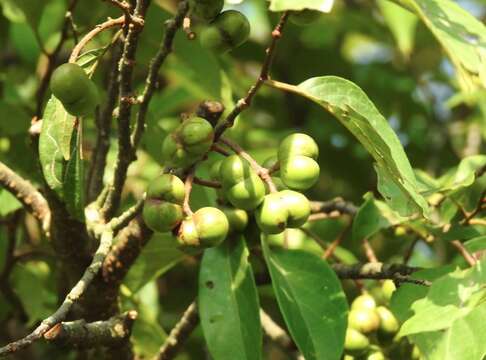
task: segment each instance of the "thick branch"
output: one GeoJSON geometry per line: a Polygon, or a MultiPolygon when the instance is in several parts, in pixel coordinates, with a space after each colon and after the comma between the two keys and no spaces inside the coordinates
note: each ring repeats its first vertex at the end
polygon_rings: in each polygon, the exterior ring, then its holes
{"type": "Polygon", "coordinates": [[[104,321],[99,321],[88,323],[83,320],[79,320],[70,322],[63,322],[58,324],[44,334],[44,338],[48,341],[56,343],[58,345],[64,346],[68,345],[80,348],[90,348],[98,346],[118,346],[129,340],[131,333],[132,326],[137,316],[137,311],[130,311],[123,314],[118,315],[104,321]]]}
{"type": "Polygon", "coordinates": [[[16,197],[23,204],[25,208],[35,216],[42,224],[44,231],[49,231],[51,213],[48,204],[46,200],[29,181],[25,180],[0,161],[0,185],[16,197]]]}
{"type": "Polygon", "coordinates": [[[160,360],[169,360],[174,358],[177,354],[181,347],[198,324],[199,320],[198,312],[196,302],[192,302],[189,306],[184,313],[182,317],[172,330],[160,350],[159,354],[154,358],[160,360]]]}
{"type": "Polygon", "coordinates": [[[319,201],[311,201],[311,209],[312,213],[323,213],[330,214],[333,212],[337,212],[341,214],[345,214],[354,215],[357,211],[357,207],[353,203],[346,201],[341,198],[337,198],[332,200],[323,202],[319,201]]]}

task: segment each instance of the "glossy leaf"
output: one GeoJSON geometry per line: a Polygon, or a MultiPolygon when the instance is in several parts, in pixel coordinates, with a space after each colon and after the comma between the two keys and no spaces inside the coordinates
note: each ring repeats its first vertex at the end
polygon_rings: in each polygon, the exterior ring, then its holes
{"type": "Polygon", "coordinates": [[[84,163],[81,157],[81,147],[82,149],[80,134],[78,131],[74,131],[74,135],[72,139],[71,149],[71,153],[68,161],[65,161],[64,170],[62,194],[68,210],[72,215],[79,219],[83,219],[84,215],[84,181],[85,177],[84,172],[84,163]]]}
{"type": "Polygon", "coordinates": [[[324,76],[309,79],[297,86],[275,83],[276,87],[296,93],[307,98],[320,105],[338,118],[341,122],[362,144],[375,160],[375,169],[378,175],[378,189],[392,208],[405,217],[418,211],[426,217],[428,210],[428,204],[418,190],[416,179],[408,159],[398,138],[386,120],[380,113],[364,92],[355,84],[345,79],[333,76],[324,76]]]}
{"type": "Polygon", "coordinates": [[[440,191],[444,192],[448,192],[457,190],[463,188],[468,187],[473,184],[476,179],[476,172],[483,167],[486,166],[486,155],[474,155],[462,159],[457,167],[450,170],[437,181],[440,183],[440,191]]]}
{"type": "Polygon", "coordinates": [[[339,280],[326,261],[313,254],[297,250],[271,250],[263,239],[263,249],[266,262],[271,276],[272,284],[280,309],[291,335],[306,360],[339,360],[342,354],[347,320],[348,305],[339,280]]]}
{"type": "Polygon", "coordinates": [[[237,236],[226,239],[224,243],[217,247],[208,249],[204,253],[200,268],[198,302],[202,327],[209,350],[214,360],[227,359],[230,353],[232,359],[261,359],[262,337],[259,314],[259,305],[256,287],[251,268],[248,259],[249,253],[243,237],[237,236]]]}

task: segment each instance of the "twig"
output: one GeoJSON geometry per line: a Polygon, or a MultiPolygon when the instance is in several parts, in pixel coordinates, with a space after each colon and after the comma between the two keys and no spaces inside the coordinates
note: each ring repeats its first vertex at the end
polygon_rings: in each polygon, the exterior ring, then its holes
{"type": "Polygon", "coordinates": [[[67,345],[82,348],[90,348],[98,346],[115,346],[120,345],[127,341],[131,334],[132,326],[138,315],[136,311],[128,311],[128,312],[114,316],[107,320],[87,323],[83,320],[79,320],[68,322],[63,322],[56,325],[43,335],[45,339],[58,345],[63,346],[67,345]]]}
{"type": "Polygon", "coordinates": [[[216,152],[224,156],[230,156],[230,153],[228,151],[216,144],[213,144],[211,148],[211,152],[212,151],[216,152]]]}
{"type": "Polygon", "coordinates": [[[144,200],[140,199],[133,206],[128,209],[118,217],[112,219],[108,225],[115,234],[120,230],[128,225],[129,222],[133,220],[136,216],[140,214],[143,208],[144,200]]]}
{"type": "Polygon", "coordinates": [[[30,212],[41,222],[43,230],[48,233],[50,226],[51,213],[48,204],[46,200],[29,181],[25,180],[0,161],[0,185],[2,186],[19,200],[29,212],[30,212]]]}
{"type": "Polygon", "coordinates": [[[416,237],[412,242],[403,256],[403,264],[407,264],[413,254],[413,251],[416,245],[420,239],[420,237],[416,237]]]}
{"type": "Polygon", "coordinates": [[[185,180],[185,194],[183,204],[182,206],[184,214],[187,216],[192,216],[193,212],[190,206],[190,195],[192,191],[192,187],[194,179],[194,167],[192,167],[189,171],[185,180]]]}
{"type": "Polygon", "coordinates": [[[476,262],[477,264],[477,259],[469,252],[459,240],[454,240],[450,242],[459,252],[470,266],[475,266],[476,262]]]}
{"type": "Polygon", "coordinates": [[[329,246],[329,244],[324,241],[320,236],[313,231],[305,227],[301,227],[300,230],[301,230],[307,235],[313,239],[322,249],[327,249],[329,246]]]}
{"type": "Polygon", "coordinates": [[[142,94],[140,106],[137,116],[135,128],[132,137],[132,143],[133,149],[137,147],[141,139],[145,125],[145,119],[150,101],[156,88],[158,73],[162,65],[167,57],[172,51],[174,39],[177,31],[182,25],[183,20],[189,9],[188,1],[183,1],[179,3],[177,12],[173,19],[168,20],[166,23],[166,31],[164,37],[156,55],[151,60],[144,90],[142,94]]]}
{"type": "Polygon", "coordinates": [[[258,164],[249,153],[248,153],[240,146],[236,143],[224,137],[220,137],[219,141],[226,145],[230,148],[237,154],[241,157],[248,161],[251,167],[257,174],[268,186],[270,192],[276,192],[277,189],[269,173],[268,169],[265,168],[258,164]]]}
{"type": "Polygon", "coordinates": [[[221,183],[217,181],[213,181],[199,178],[198,177],[194,177],[193,182],[195,184],[218,189],[222,187],[221,183]]]}
{"type": "Polygon", "coordinates": [[[484,202],[486,199],[486,190],[483,190],[483,191],[480,196],[477,204],[474,210],[467,214],[467,212],[464,218],[461,222],[461,224],[470,224],[471,220],[479,213],[483,210],[483,206],[484,202]]]}
{"type": "Polygon", "coordinates": [[[183,344],[199,323],[199,317],[196,303],[194,300],[185,311],[182,317],[172,330],[160,350],[158,355],[153,359],[162,360],[169,360],[175,357],[183,344]]]}
{"type": "Polygon", "coordinates": [[[131,6],[128,2],[124,1],[112,0],[101,0],[107,2],[108,2],[117,7],[121,9],[125,16],[126,22],[127,23],[129,23],[131,20],[131,16],[130,12],[131,10],[131,6]]]}
{"type": "Polygon", "coordinates": [[[278,324],[274,322],[272,318],[262,309],[260,309],[260,317],[262,328],[265,333],[270,339],[276,343],[283,349],[287,351],[295,351],[296,349],[295,344],[285,330],[281,328],[278,324]]]}
{"type": "Polygon", "coordinates": [[[266,54],[260,74],[256,82],[249,90],[245,97],[239,100],[236,106],[226,118],[215,130],[215,142],[219,139],[226,129],[232,127],[237,116],[243,111],[250,106],[253,98],[264,82],[268,79],[271,66],[275,55],[275,51],[278,40],[281,38],[283,30],[289,15],[289,12],[284,12],[275,28],[272,32],[272,40],[269,46],[266,50],[266,54]]]}
{"type": "Polygon", "coordinates": [[[326,259],[330,258],[334,253],[334,252],[351,228],[353,222],[349,222],[336,238],[325,251],[322,257],[326,259]]]}
{"type": "Polygon", "coordinates": [[[363,240],[362,245],[365,251],[365,254],[369,262],[374,263],[374,262],[378,262],[378,260],[373,249],[370,244],[367,238],[366,238],[364,239],[363,240]]]}
{"type": "Polygon", "coordinates": [[[321,202],[317,201],[311,201],[311,209],[312,213],[325,213],[329,214],[333,212],[333,211],[337,211],[344,214],[354,215],[357,211],[357,207],[353,203],[346,201],[341,198],[338,198],[328,201],[321,202]]]}

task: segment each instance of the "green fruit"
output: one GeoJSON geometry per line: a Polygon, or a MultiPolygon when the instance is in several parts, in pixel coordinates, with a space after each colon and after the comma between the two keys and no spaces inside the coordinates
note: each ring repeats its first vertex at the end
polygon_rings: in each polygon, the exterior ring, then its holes
{"type": "Polygon", "coordinates": [[[98,91],[95,84],[89,78],[86,73],[79,65],[72,63],[66,63],[56,68],[52,75],[50,85],[51,90],[54,96],[60,100],[67,111],[75,116],[82,116],[91,113],[99,102],[98,91]]]}
{"type": "Polygon", "coordinates": [[[308,9],[305,9],[301,11],[295,11],[291,13],[289,18],[294,24],[302,26],[308,25],[314,22],[319,19],[322,14],[320,11],[308,9]]]}
{"type": "Polygon", "coordinates": [[[262,202],[265,195],[265,186],[262,180],[256,175],[252,175],[249,177],[228,188],[223,185],[223,189],[226,197],[233,206],[245,210],[254,210],[262,202]]]}
{"type": "Polygon", "coordinates": [[[396,287],[393,281],[393,280],[388,279],[383,282],[382,287],[383,294],[386,300],[389,301],[390,301],[393,294],[396,289],[396,287]]]}
{"type": "Polygon", "coordinates": [[[147,199],[154,199],[163,200],[177,204],[182,205],[185,195],[185,186],[183,181],[178,177],[174,175],[170,174],[163,174],[157,178],[152,181],[149,185],[147,191],[147,199]]]}
{"type": "Polygon", "coordinates": [[[191,15],[198,19],[206,21],[210,21],[214,19],[222,10],[224,5],[224,0],[191,0],[191,15]]]}
{"type": "Polygon", "coordinates": [[[248,39],[250,32],[250,25],[247,18],[241,13],[235,10],[228,10],[219,14],[210,25],[201,32],[200,37],[201,45],[205,48],[216,53],[223,53],[233,49],[241,45],[248,39]]]}
{"type": "Polygon", "coordinates": [[[380,320],[380,324],[379,331],[385,334],[395,335],[398,331],[400,326],[397,320],[393,314],[390,310],[383,306],[378,306],[376,311],[380,320]]]}
{"type": "Polygon", "coordinates": [[[214,133],[212,125],[205,119],[197,117],[193,117],[183,122],[177,131],[184,149],[191,154],[202,155],[208,151],[213,143],[214,133]]]}
{"type": "Polygon", "coordinates": [[[162,147],[162,161],[166,166],[178,168],[186,168],[190,166],[200,159],[200,156],[188,153],[183,147],[181,143],[177,141],[174,133],[170,133],[172,134],[167,135],[163,142],[162,147]]]}
{"type": "Polygon", "coordinates": [[[156,232],[166,232],[171,230],[175,227],[182,221],[183,217],[182,206],[169,202],[162,202],[158,200],[149,199],[144,202],[143,215],[144,221],[149,228],[156,232]]]}
{"type": "Polygon", "coordinates": [[[239,209],[228,207],[224,207],[220,210],[222,210],[226,216],[229,223],[230,232],[242,232],[246,227],[248,223],[248,215],[246,211],[239,209]]]}
{"type": "Polygon", "coordinates": [[[284,190],[280,192],[280,193],[288,212],[287,227],[292,228],[297,228],[302,226],[307,220],[309,216],[311,211],[310,204],[307,198],[302,194],[295,191],[289,190],[284,190]]]}
{"type": "Polygon", "coordinates": [[[366,360],[385,360],[385,358],[384,354],[380,351],[377,351],[373,352],[366,357],[366,360]]]}
{"type": "Polygon", "coordinates": [[[314,185],[318,180],[320,171],[319,166],[316,161],[309,157],[303,156],[291,156],[282,163],[280,173],[283,183],[292,189],[305,190],[314,185]]]}
{"type": "Polygon", "coordinates": [[[346,331],[344,348],[346,352],[352,355],[359,355],[363,354],[370,345],[369,340],[367,337],[358,331],[352,328],[348,328],[346,331]]]}
{"type": "MultiPolygon", "coordinates": [[[[278,191],[288,190],[288,188],[283,182],[280,177],[273,177],[272,175],[272,180],[278,191]]],[[[267,192],[269,192],[269,189],[267,189],[267,192]]],[[[267,186],[266,182],[265,185],[267,186]]]]}
{"type": "Polygon", "coordinates": [[[220,166],[220,178],[224,187],[229,187],[238,183],[249,177],[257,175],[253,169],[252,169],[247,161],[237,155],[232,155],[225,158],[220,166]]]}
{"type": "Polygon", "coordinates": [[[412,350],[411,359],[414,360],[420,360],[421,358],[421,354],[419,348],[415,345],[412,350]]]}
{"type": "Polygon", "coordinates": [[[206,248],[219,245],[227,236],[229,228],[229,223],[224,213],[219,209],[211,207],[205,207],[198,210],[190,217],[184,219],[179,230],[178,239],[179,244],[184,248],[206,248]]]}
{"type": "Polygon", "coordinates": [[[268,169],[272,168],[277,162],[278,164],[278,157],[276,156],[272,156],[268,158],[263,162],[262,166],[268,169]]]}
{"type": "Polygon", "coordinates": [[[260,229],[267,234],[277,234],[282,232],[286,229],[289,213],[281,192],[266,195],[261,205],[257,210],[255,214],[255,218],[260,229]]]}
{"type": "Polygon", "coordinates": [[[364,309],[353,309],[349,312],[348,317],[348,326],[349,326],[365,334],[370,333],[378,329],[380,325],[380,320],[377,314],[374,310],[364,309]]]}
{"type": "Polygon", "coordinates": [[[376,308],[376,303],[374,299],[371,295],[367,294],[363,294],[355,298],[351,305],[351,309],[371,310],[375,310],[376,308]]]}
{"type": "Polygon", "coordinates": [[[220,178],[220,171],[221,165],[223,161],[221,160],[219,160],[215,162],[210,166],[209,175],[212,180],[219,180],[220,178]]]}
{"type": "Polygon", "coordinates": [[[296,133],[288,136],[281,142],[279,147],[278,154],[279,161],[282,162],[286,160],[287,158],[300,155],[301,156],[309,157],[315,160],[318,157],[319,151],[318,147],[315,141],[309,136],[305,134],[301,133],[296,133]]]}

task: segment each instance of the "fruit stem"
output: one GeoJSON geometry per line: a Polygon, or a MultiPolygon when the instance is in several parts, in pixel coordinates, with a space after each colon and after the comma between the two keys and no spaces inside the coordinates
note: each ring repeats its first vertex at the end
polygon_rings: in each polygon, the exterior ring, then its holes
{"type": "Polygon", "coordinates": [[[183,211],[186,216],[192,216],[193,212],[190,206],[190,196],[192,189],[193,184],[195,175],[195,170],[194,166],[190,168],[185,180],[185,194],[183,203],[182,208],[183,206],[183,211]]]}
{"type": "Polygon", "coordinates": [[[236,143],[224,137],[220,137],[219,141],[227,146],[231,149],[237,154],[246,160],[247,160],[251,167],[257,174],[268,186],[270,193],[274,193],[278,191],[271,177],[269,170],[259,165],[257,161],[248,153],[240,146],[236,143]]]}
{"type": "Polygon", "coordinates": [[[217,181],[213,181],[199,178],[194,176],[193,183],[204,186],[214,188],[219,189],[222,187],[221,183],[217,181]]]}

